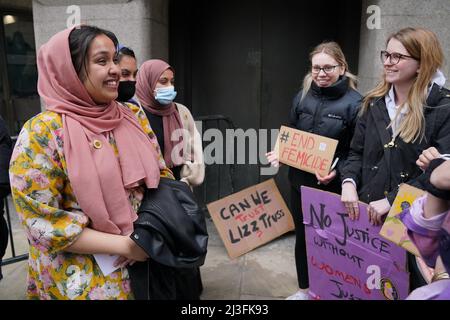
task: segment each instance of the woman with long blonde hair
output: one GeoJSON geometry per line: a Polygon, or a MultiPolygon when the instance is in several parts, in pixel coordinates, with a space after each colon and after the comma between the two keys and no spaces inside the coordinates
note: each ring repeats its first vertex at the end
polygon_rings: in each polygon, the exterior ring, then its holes
{"type": "Polygon", "coordinates": [[[443,153],[448,153],[450,149],[450,92],[442,86],[447,82],[440,69],[444,62],[444,54],[438,39],[432,31],[421,28],[405,28],[391,35],[387,41],[387,47],[380,54],[384,69],[382,80],[365,98],[356,127],[347,164],[343,170],[342,200],[346,207],[351,219],[357,219],[359,215],[358,200],[368,203],[369,221],[373,224],[380,224],[390,209],[400,184],[405,183],[421,188],[419,176],[423,173],[415,163],[424,149],[434,147],[443,153]]]}
{"type": "MultiPolygon", "coordinates": [[[[303,185],[337,193],[341,192],[340,172],[348,155],[349,147],[362,97],[356,90],[356,77],[350,73],[346,59],[339,45],[335,42],[325,42],[315,47],[310,54],[311,70],[304,78],[302,90],[296,95],[290,115],[290,126],[300,130],[339,140],[336,152],[336,156],[339,160],[336,167],[326,176],[322,177],[318,173],[314,174],[308,173],[292,167],[289,168],[289,178],[291,185],[291,210],[295,224],[296,236],[295,255],[299,290],[287,299],[292,300],[299,300],[308,299],[309,285],[305,235],[301,205],[300,187],[303,185]]],[[[279,165],[277,152],[272,151],[267,154],[268,161],[275,167],[279,165]]]]}

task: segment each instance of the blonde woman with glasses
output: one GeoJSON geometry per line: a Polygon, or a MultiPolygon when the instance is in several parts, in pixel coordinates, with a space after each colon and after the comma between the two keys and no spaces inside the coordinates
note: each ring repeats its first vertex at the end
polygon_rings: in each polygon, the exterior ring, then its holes
{"type": "MultiPolygon", "coordinates": [[[[426,148],[434,147],[442,153],[450,153],[450,92],[442,86],[447,82],[440,69],[444,61],[444,54],[438,39],[432,31],[421,28],[405,28],[388,37],[386,50],[381,51],[380,56],[384,69],[382,80],[365,98],[356,127],[347,164],[343,169],[342,200],[351,219],[358,219],[359,215],[358,200],[369,204],[368,210],[369,220],[374,225],[381,224],[391,207],[401,183],[406,183],[421,188],[420,177],[422,170],[415,164],[421,154],[426,148]]],[[[411,288],[424,284],[420,277],[414,278],[416,264],[411,260],[411,288]]]]}
{"type": "MultiPolygon", "coordinates": [[[[318,174],[311,174],[292,167],[289,168],[289,178],[291,185],[291,210],[295,224],[296,235],[295,256],[298,280],[299,290],[286,299],[291,300],[305,300],[309,299],[308,291],[309,285],[305,236],[301,206],[300,186],[304,185],[336,193],[341,193],[340,171],[348,155],[351,138],[353,134],[357,115],[362,97],[356,90],[356,77],[350,73],[345,57],[339,45],[334,42],[326,42],[319,45],[310,53],[311,71],[304,78],[303,87],[294,100],[290,115],[290,127],[339,140],[336,155],[337,165],[328,175],[323,177],[318,174]]],[[[279,166],[278,154],[273,151],[267,154],[268,161],[275,167],[279,166]]]]}

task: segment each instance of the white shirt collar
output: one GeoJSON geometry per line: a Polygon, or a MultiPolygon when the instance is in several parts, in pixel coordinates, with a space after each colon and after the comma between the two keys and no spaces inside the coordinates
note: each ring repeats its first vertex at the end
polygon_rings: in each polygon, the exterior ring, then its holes
{"type": "Polygon", "coordinates": [[[400,114],[395,118],[397,114],[398,107],[395,102],[395,94],[394,87],[392,84],[391,87],[389,91],[386,95],[385,97],[385,101],[387,109],[391,122],[391,126],[393,134],[393,136],[396,136],[397,130],[401,123],[405,114],[407,114],[408,110],[407,111],[407,106],[404,106],[401,111],[400,109],[400,114]]]}
{"type": "MultiPolygon", "coordinates": [[[[392,123],[392,127],[393,135],[396,136],[396,131],[400,124],[404,116],[408,112],[406,106],[402,108],[399,115],[395,122],[394,120],[397,113],[398,107],[395,102],[395,94],[394,87],[392,84],[389,91],[385,97],[385,101],[387,109],[390,119],[392,123]]],[[[442,71],[438,69],[430,81],[431,85],[430,85],[428,94],[429,94],[434,83],[441,87],[445,85],[446,79],[442,71]]]]}
{"type": "Polygon", "coordinates": [[[391,87],[388,93],[385,97],[385,101],[388,108],[391,106],[396,107],[395,104],[395,97],[394,86],[391,85],[391,87]]]}
{"type": "Polygon", "coordinates": [[[430,82],[431,82],[431,87],[435,82],[438,86],[443,87],[445,84],[447,79],[446,78],[443,73],[439,68],[433,76],[430,82]]]}

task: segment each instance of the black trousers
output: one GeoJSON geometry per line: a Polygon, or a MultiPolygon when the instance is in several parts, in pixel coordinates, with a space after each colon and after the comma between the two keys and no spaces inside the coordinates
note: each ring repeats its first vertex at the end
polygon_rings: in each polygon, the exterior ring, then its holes
{"type": "Polygon", "coordinates": [[[130,276],[132,290],[136,300],[199,300],[202,289],[200,274],[200,270],[198,267],[188,268],[175,268],[163,265],[150,259],[144,262],[137,262],[128,268],[130,276]]]}
{"type": "Polygon", "coordinates": [[[0,260],[2,259],[5,253],[8,243],[8,230],[7,223],[4,216],[4,212],[3,205],[4,201],[0,199],[0,260]]]}
{"type": "Polygon", "coordinates": [[[0,281],[3,277],[1,267],[1,262],[7,248],[8,242],[8,230],[7,223],[4,216],[3,201],[2,199],[0,202],[0,255],[0,281]]]}
{"type": "Polygon", "coordinates": [[[8,230],[7,223],[4,217],[0,211],[0,260],[2,259],[5,253],[8,243],[8,230]]]}
{"type": "Polygon", "coordinates": [[[301,193],[292,187],[291,190],[290,205],[291,203],[291,212],[293,217],[295,228],[296,239],[295,246],[295,256],[297,276],[299,288],[304,289],[310,288],[309,287],[308,266],[307,261],[306,243],[305,232],[305,227],[303,223],[303,217],[301,205],[301,193]]]}

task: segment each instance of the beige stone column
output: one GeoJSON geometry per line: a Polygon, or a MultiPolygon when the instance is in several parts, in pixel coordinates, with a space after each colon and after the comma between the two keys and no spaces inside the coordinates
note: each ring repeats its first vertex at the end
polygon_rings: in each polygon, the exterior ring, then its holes
{"type": "Polygon", "coordinates": [[[120,43],[131,47],[135,52],[139,63],[151,58],[168,59],[168,48],[169,44],[168,33],[168,0],[53,0],[33,0],[33,13],[36,47],[37,49],[53,35],[59,31],[67,27],[67,23],[73,13],[67,13],[68,7],[72,5],[78,5],[80,12],[81,23],[91,24],[114,32],[118,38],[120,43]]]}
{"type": "MultiPolygon", "coordinates": [[[[385,49],[385,43],[388,36],[392,33],[405,27],[424,27],[430,29],[436,33],[441,43],[447,60],[443,70],[446,77],[450,79],[450,1],[446,0],[430,0],[426,1],[410,0],[363,0],[362,10],[360,48],[359,65],[359,72],[358,76],[360,80],[359,89],[361,93],[366,93],[369,89],[373,88],[380,78],[382,67],[379,58],[379,52],[385,49]],[[380,17],[380,29],[369,29],[367,21],[375,12],[367,13],[367,9],[372,5],[379,7],[380,17]]],[[[369,20],[369,27],[373,26],[373,20],[369,20]]],[[[450,83],[447,80],[447,88],[450,83]]]]}

